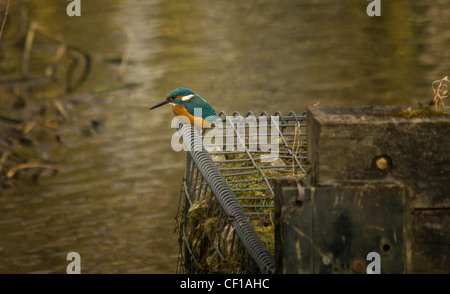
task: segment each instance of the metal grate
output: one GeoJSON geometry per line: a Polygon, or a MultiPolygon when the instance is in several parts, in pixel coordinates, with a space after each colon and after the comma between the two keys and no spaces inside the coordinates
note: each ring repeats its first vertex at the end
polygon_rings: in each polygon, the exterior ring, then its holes
{"type": "Polygon", "coordinates": [[[274,247],[274,226],[272,218],[274,207],[274,180],[288,176],[301,176],[305,175],[306,153],[305,113],[299,116],[292,112],[287,117],[278,112],[271,116],[264,112],[257,117],[251,111],[244,117],[237,112],[229,116],[222,112],[219,115],[223,122],[221,126],[207,132],[200,137],[202,147],[195,149],[196,130],[189,125],[179,124],[178,128],[185,146],[190,146],[188,151],[185,177],[183,181],[180,230],[180,251],[179,268],[181,272],[192,273],[271,273],[275,272],[274,247]]]}

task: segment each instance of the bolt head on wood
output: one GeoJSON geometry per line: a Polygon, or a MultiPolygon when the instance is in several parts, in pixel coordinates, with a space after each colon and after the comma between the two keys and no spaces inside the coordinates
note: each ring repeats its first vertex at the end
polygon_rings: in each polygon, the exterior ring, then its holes
{"type": "Polygon", "coordinates": [[[388,160],[385,157],[381,156],[383,157],[379,157],[376,161],[376,167],[380,170],[386,170],[384,169],[388,168],[389,164],[388,160]]]}

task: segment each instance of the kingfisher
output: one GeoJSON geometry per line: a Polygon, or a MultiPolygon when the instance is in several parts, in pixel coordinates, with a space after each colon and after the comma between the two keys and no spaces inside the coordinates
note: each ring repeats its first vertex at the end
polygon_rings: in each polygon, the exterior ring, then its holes
{"type": "Polygon", "coordinates": [[[151,110],[166,104],[172,105],[173,113],[184,123],[189,123],[197,128],[206,129],[220,125],[221,119],[216,114],[215,110],[209,105],[207,101],[188,88],[180,87],[171,91],[163,101],[148,109],[151,110]]]}

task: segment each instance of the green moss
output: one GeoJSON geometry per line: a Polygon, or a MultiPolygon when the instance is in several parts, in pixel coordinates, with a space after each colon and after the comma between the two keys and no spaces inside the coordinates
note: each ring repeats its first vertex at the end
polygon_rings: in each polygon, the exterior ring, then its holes
{"type": "Polygon", "coordinates": [[[395,117],[408,117],[406,118],[415,117],[429,117],[446,115],[450,114],[442,111],[438,111],[430,109],[424,109],[420,108],[422,109],[411,110],[407,110],[395,113],[388,114],[390,115],[388,116],[395,117]]]}
{"type": "Polygon", "coordinates": [[[266,245],[266,247],[271,253],[275,253],[274,229],[274,224],[272,220],[269,216],[266,216],[256,220],[251,221],[256,232],[260,237],[262,242],[266,245]]]}

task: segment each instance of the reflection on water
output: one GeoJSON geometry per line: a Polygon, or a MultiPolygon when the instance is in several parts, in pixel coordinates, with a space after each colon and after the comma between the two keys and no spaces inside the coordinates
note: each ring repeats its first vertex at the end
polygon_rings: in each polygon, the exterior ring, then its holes
{"type": "Polygon", "coordinates": [[[181,86],[190,87],[210,102],[217,111],[232,111],[303,112],[307,105],[362,105],[413,104],[431,99],[431,82],[448,74],[450,35],[448,31],[450,8],[441,1],[383,1],[381,17],[368,17],[365,12],[367,1],[304,1],[292,0],[250,1],[94,1],[83,1],[82,16],[69,18],[65,13],[67,1],[49,0],[53,5],[43,5],[39,2],[29,2],[29,18],[64,36],[67,42],[85,48],[93,57],[93,70],[87,83],[74,94],[63,99],[70,112],[70,119],[60,132],[64,147],[44,144],[41,150],[60,163],[60,172],[56,177],[42,176],[36,185],[24,179],[15,181],[15,188],[0,191],[0,273],[64,273],[68,263],[65,259],[68,252],[75,251],[81,254],[82,273],[173,273],[176,269],[178,244],[174,229],[185,156],[172,150],[170,146],[172,113],[168,106],[149,112],[148,107],[163,99],[173,88],[181,86]],[[91,90],[114,83],[117,65],[106,63],[105,59],[122,54],[125,45],[124,26],[135,32],[131,48],[131,61],[125,76],[125,81],[140,83],[140,87],[94,94],[91,90]],[[93,120],[102,123],[98,130],[91,129],[93,120]]]}

